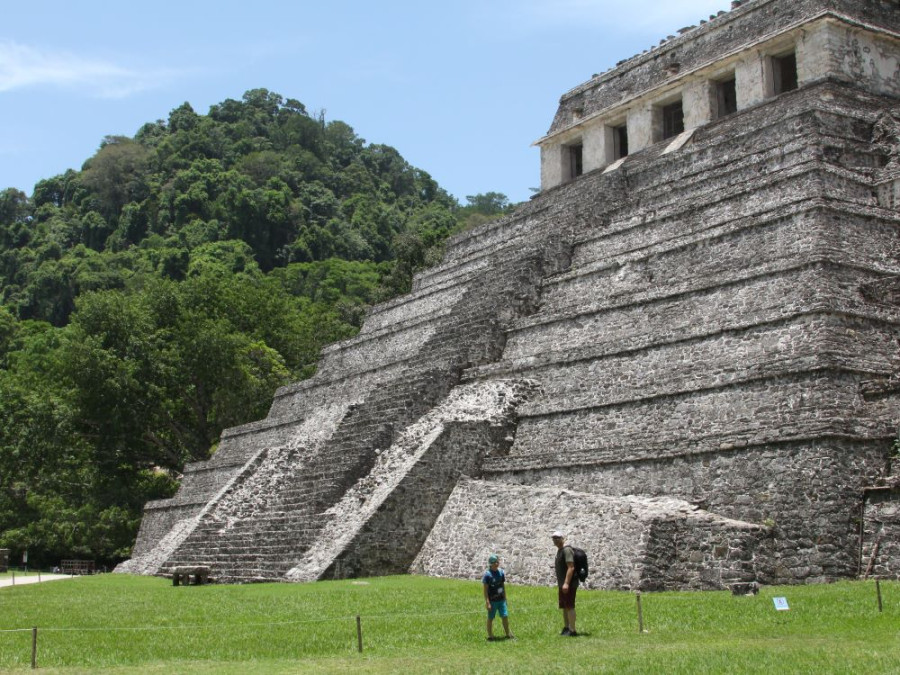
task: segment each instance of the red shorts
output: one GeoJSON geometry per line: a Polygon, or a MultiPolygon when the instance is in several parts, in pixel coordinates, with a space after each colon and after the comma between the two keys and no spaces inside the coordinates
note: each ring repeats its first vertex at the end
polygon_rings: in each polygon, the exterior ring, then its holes
{"type": "Polygon", "coordinates": [[[574,609],[575,605],[577,586],[570,585],[568,592],[563,592],[562,587],[558,587],[558,593],[559,609],[574,609]]]}

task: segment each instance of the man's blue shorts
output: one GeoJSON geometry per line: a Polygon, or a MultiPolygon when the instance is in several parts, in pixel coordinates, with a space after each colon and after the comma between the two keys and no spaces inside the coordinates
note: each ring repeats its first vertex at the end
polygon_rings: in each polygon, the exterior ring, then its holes
{"type": "Polygon", "coordinates": [[[508,612],[506,600],[502,600],[498,601],[491,601],[489,610],[488,611],[488,619],[494,619],[498,612],[501,618],[505,618],[508,617],[508,612]]]}

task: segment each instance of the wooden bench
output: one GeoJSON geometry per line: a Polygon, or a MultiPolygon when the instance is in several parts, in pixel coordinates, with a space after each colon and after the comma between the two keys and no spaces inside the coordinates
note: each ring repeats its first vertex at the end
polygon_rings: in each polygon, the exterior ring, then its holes
{"type": "Polygon", "coordinates": [[[79,575],[92,575],[95,571],[95,562],[91,560],[62,560],[60,564],[60,570],[62,574],[79,575]]]}
{"type": "Polygon", "coordinates": [[[183,582],[184,585],[191,585],[193,576],[193,585],[200,585],[208,583],[209,579],[209,567],[205,566],[179,566],[174,568],[172,575],[173,585],[178,586],[183,582]]]}

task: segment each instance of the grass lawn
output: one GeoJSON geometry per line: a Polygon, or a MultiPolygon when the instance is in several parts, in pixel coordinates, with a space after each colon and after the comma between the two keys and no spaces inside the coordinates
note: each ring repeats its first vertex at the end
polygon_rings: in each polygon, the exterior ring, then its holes
{"type": "Polygon", "coordinates": [[[37,666],[44,672],[189,673],[384,672],[514,672],[705,673],[900,673],[900,582],[881,583],[884,611],[878,612],[874,582],[844,582],[830,585],[765,588],[756,597],[733,597],[728,592],[643,594],[644,634],[638,634],[635,595],[626,592],[580,591],[578,617],[579,638],[560,638],[561,617],[555,606],[555,588],[509,587],[510,621],[516,641],[486,642],[480,583],[405,576],[302,584],[215,585],[175,588],[165,579],[114,575],[103,575],[0,589],[0,670],[30,670],[32,626],[38,626],[37,666]],[[356,615],[361,615],[364,651],[357,652],[356,615]],[[791,610],[775,611],[772,597],[786,596],[791,610]]]}

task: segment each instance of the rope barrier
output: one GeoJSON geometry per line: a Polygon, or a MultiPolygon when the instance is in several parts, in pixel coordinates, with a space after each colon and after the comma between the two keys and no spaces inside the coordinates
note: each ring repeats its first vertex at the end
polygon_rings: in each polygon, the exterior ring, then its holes
{"type": "MultiPolygon", "coordinates": [[[[220,624],[180,624],[167,626],[151,626],[77,627],[41,627],[41,631],[58,632],[111,632],[118,631],[123,632],[220,628],[220,624]]],[[[380,614],[363,614],[367,621],[376,620],[402,620],[415,619],[419,621],[435,618],[466,616],[481,617],[484,612],[483,608],[448,612],[380,614]]],[[[358,614],[352,614],[324,618],[271,622],[256,622],[237,624],[231,624],[235,627],[269,627],[356,621],[358,614]]],[[[691,595],[670,595],[663,597],[646,596],[642,594],[641,599],[645,605],[649,601],[651,606],[656,609],[671,601],[696,601],[691,595]]],[[[609,606],[609,600],[598,599],[594,600],[586,598],[577,605],[580,610],[598,607],[609,606]]],[[[516,615],[549,612],[547,607],[522,608],[513,606],[516,615]]],[[[15,628],[13,629],[0,629],[0,633],[31,632],[33,628],[15,628]]],[[[879,610],[881,605],[880,588],[878,588],[879,610]]]]}
{"type": "MultiPolygon", "coordinates": [[[[101,627],[41,627],[41,632],[103,632],[175,630],[221,628],[221,624],[183,624],[169,626],[101,627]]],[[[335,621],[349,620],[353,617],[339,617],[332,619],[319,619],[275,622],[232,624],[236,627],[268,627],[272,626],[323,623],[335,621]]],[[[14,629],[5,631],[0,630],[0,632],[15,632],[28,631],[32,629],[14,629]]]]}
{"type": "MultiPolygon", "coordinates": [[[[115,631],[124,632],[220,628],[220,624],[181,624],[166,626],[148,626],[78,627],[41,627],[41,632],[111,632],[115,631]]],[[[368,614],[364,615],[367,620],[400,620],[415,619],[420,621],[435,618],[462,616],[480,617],[484,612],[483,607],[476,610],[466,610],[451,612],[438,612],[407,614],[403,613],[393,614],[368,614]]],[[[296,625],[351,621],[355,621],[357,614],[325,618],[272,622],[257,622],[237,624],[232,625],[236,627],[263,627],[296,625]]],[[[549,611],[547,608],[515,608],[515,614],[543,613],[549,611]]],[[[579,603],[579,609],[583,609],[603,605],[602,601],[579,603]]],[[[7,632],[30,632],[32,628],[19,628],[15,629],[0,629],[0,633],[7,632]]]]}
{"type": "MultiPolygon", "coordinates": [[[[220,624],[181,624],[166,626],[139,626],[129,627],[125,626],[103,627],[41,627],[41,631],[63,632],[82,631],[86,632],[101,631],[132,631],[177,630],[211,628],[220,628],[220,624]]],[[[483,608],[448,612],[381,614],[368,614],[364,615],[367,620],[397,620],[439,618],[457,616],[481,616],[484,612],[483,608]]],[[[357,614],[324,618],[273,622],[256,622],[237,624],[231,624],[237,627],[262,627],[286,625],[294,625],[350,621],[355,621],[357,614]]],[[[545,608],[516,608],[516,614],[525,614],[549,611],[545,608]]],[[[16,629],[0,629],[0,633],[5,632],[12,632],[31,631],[31,628],[18,628],[16,629]]],[[[585,602],[578,607],[591,607],[602,603],[598,602],[591,603],[585,602]]]]}

